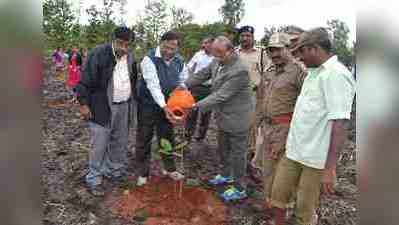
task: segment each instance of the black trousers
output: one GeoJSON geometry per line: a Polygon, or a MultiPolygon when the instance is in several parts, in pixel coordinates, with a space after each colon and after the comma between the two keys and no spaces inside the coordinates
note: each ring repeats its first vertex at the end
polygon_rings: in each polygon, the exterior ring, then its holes
{"type": "Polygon", "coordinates": [[[197,138],[200,140],[204,139],[206,136],[207,131],[209,126],[210,119],[212,114],[211,111],[204,113],[197,110],[189,114],[187,118],[186,127],[185,125],[186,134],[186,138],[190,141],[195,132],[197,125],[198,115],[199,117],[199,123],[198,134],[197,138]]]}
{"type": "MultiPolygon", "coordinates": [[[[138,172],[140,176],[144,177],[148,177],[150,173],[151,151],[151,143],[154,133],[155,128],[159,142],[163,138],[168,140],[175,147],[174,133],[173,129],[173,125],[168,121],[164,112],[159,106],[140,103],[138,103],[137,108],[137,120],[136,145],[136,164],[138,168],[138,172]]],[[[170,172],[176,171],[176,168],[173,156],[169,155],[161,154],[164,166],[164,169],[170,172]]]]}

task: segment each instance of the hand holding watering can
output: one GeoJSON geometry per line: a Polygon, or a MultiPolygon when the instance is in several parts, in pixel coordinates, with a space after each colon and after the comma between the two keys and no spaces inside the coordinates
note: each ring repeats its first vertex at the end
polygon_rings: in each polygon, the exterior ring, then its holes
{"type": "Polygon", "coordinates": [[[182,87],[177,87],[171,94],[167,102],[167,106],[164,109],[166,116],[170,122],[174,124],[178,124],[184,122],[188,114],[191,110],[195,104],[195,101],[193,96],[192,96],[190,91],[182,87]]]}

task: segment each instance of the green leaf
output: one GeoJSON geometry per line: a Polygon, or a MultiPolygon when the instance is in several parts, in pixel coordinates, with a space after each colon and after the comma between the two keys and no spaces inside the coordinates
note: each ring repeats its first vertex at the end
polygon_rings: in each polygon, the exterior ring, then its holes
{"type": "Polygon", "coordinates": [[[164,138],[161,138],[160,143],[160,148],[159,152],[167,155],[171,155],[173,150],[172,143],[171,145],[170,141],[164,138]]]}
{"type": "Polygon", "coordinates": [[[185,141],[175,146],[176,151],[177,150],[182,149],[186,146],[188,145],[188,141],[185,141]]]}

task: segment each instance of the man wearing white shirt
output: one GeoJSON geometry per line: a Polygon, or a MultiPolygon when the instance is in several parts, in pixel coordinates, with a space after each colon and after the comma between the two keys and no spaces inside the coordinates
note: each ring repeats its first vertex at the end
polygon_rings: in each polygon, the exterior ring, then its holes
{"type": "Polygon", "coordinates": [[[299,96],[296,103],[286,145],[286,154],[279,163],[272,189],[271,202],[274,214],[275,225],[286,225],[286,206],[290,199],[293,190],[297,191],[296,206],[294,213],[295,224],[302,225],[307,225],[311,223],[313,213],[318,204],[321,186],[324,194],[332,194],[336,176],[337,153],[342,149],[346,136],[344,122],[350,118],[355,91],[355,82],[352,75],[343,64],[338,61],[337,56],[332,53],[332,44],[327,31],[323,28],[316,28],[302,34],[295,49],[299,52],[299,57],[308,68],[308,74],[305,79],[299,96]]]}
{"type": "MultiPolygon", "coordinates": [[[[214,37],[208,37],[202,40],[201,46],[201,50],[195,54],[187,65],[187,69],[193,74],[201,70],[207,66],[212,62],[214,58],[211,54],[211,48],[214,37]]],[[[209,122],[211,117],[211,111],[205,113],[197,111],[193,111],[187,118],[186,127],[186,138],[190,140],[192,136],[195,132],[198,116],[200,117],[198,135],[194,137],[197,141],[201,141],[206,137],[206,133],[209,126],[209,122]]],[[[211,90],[211,78],[202,84],[191,88],[191,91],[196,101],[199,101],[206,97],[210,94],[211,90]]]]}
{"type": "MultiPolygon", "coordinates": [[[[165,139],[170,142],[174,147],[174,140],[173,125],[177,120],[173,113],[166,107],[167,100],[171,92],[178,86],[183,83],[187,75],[182,57],[176,52],[178,51],[179,37],[177,33],[169,31],[162,35],[160,45],[155,49],[150,50],[148,54],[143,59],[141,63],[142,73],[142,78],[139,78],[137,89],[137,107],[138,111],[137,118],[138,123],[136,141],[136,163],[139,175],[137,185],[140,186],[146,184],[150,173],[151,151],[151,141],[153,137],[155,128],[159,140],[165,139]]],[[[171,178],[176,180],[184,179],[183,175],[176,171],[175,163],[172,155],[162,154],[164,168],[163,173],[171,178]]]]}

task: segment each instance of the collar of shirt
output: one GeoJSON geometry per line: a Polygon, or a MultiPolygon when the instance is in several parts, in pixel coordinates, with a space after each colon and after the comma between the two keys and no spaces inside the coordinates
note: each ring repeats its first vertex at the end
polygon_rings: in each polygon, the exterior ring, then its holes
{"type": "Polygon", "coordinates": [[[277,65],[272,63],[270,67],[269,68],[277,72],[276,76],[277,75],[284,72],[291,72],[289,71],[293,70],[293,65],[292,65],[293,63],[289,61],[287,61],[287,62],[281,65],[277,65]]]}
{"type": "Polygon", "coordinates": [[[198,60],[203,60],[205,59],[206,60],[215,58],[210,54],[209,55],[203,50],[202,50],[198,53],[197,58],[198,56],[198,60]]]}
{"type": "Polygon", "coordinates": [[[329,68],[333,68],[336,64],[338,61],[338,59],[336,55],[334,55],[332,56],[321,65],[323,67],[327,69],[329,68]]]}
{"type": "Polygon", "coordinates": [[[117,57],[117,55],[116,55],[113,43],[111,43],[112,51],[114,58],[116,62],[119,62],[126,59],[127,61],[127,54],[126,54],[121,57],[117,57]]]}
{"type": "Polygon", "coordinates": [[[173,57],[168,61],[164,59],[162,57],[160,50],[160,46],[157,46],[155,53],[155,57],[162,58],[164,61],[168,66],[176,56],[176,53],[175,56],[173,57]]]}
{"type": "Polygon", "coordinates": [[[337,66],[338,60],[338,59],[336,55],[332,56],[321,65],[319,67],[315,68],[308,68],[308,75],[309,77],[316,76],[321,73],[325,70],[327,70],[335,67],[336,64],[337,66]]]}
{"type": "Polygon", "coordinates": [[[242,50],[244,49],[240,46],[236,49],[237,53],[252,53],[257,51],[258,50],[254,47],[250,48],[252,49],[246,50],[242,50]]]}
{"type": "Polygon", "coordinates": [[[118,60],[118,58],[115,52],[114,46],[113,42],[111,42],[111,46],[113,55],[115,60],[118,60]]]}
{"type": "Polygon", "coordinates": [[[208,54],[204,51],[206,50],[200,50],[200,54],[203,56],[207,56],[213,58],[212,54],[210,53],[208,54]]]}
{"type": "Polygon", "coordinates": [[[157,46],[155,53],[155,57],[162,58],[162,56],[160,50],[160,46],[157,46]]]}

